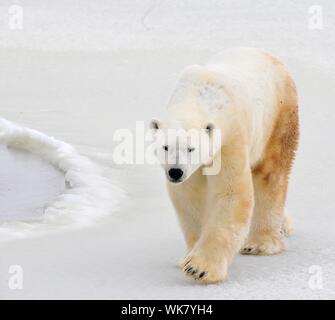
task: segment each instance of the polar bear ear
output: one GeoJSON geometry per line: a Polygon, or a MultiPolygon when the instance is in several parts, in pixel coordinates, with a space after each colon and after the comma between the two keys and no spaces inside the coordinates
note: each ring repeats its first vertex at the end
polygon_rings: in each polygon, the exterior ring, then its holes
{"type": "Polygon", "coordinates": [[[156,130],[160,129],[160,122],[158,120],[154,119],[152,121],[151,119],[150,125],[150,129],[155,130],[153,131],[158,131],[156,130]]]}
{"type": "Polygon", "coordinates": [[[206,132],[211,136],[213,132],[213,131],[215,128],[214,124],[210,123],[208,123],[205,127],[206,132]]]}

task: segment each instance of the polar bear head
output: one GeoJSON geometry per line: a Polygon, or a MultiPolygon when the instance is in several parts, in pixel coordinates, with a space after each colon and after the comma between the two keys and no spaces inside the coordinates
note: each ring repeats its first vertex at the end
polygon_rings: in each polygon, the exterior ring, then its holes
{"type": "MultiPolygon", "coordinates": [[[[186,180],[201,167],[212,164],[213,159],[221,148],[222,144],[221,137],[221,130],[227,131],[229,119],[226,115],[226,108],[222,106],[228,106],[232,103],[226,90],[220,74],[211,68],[194,65],[184,70],[168,104],[168,107],[164,119],[160,121],[154,120],[150,123],[156,137],[156,144],[155,149],[157,158],[165,170],[167,178],[171,183],[180,183],[186,180]]],[[[215,170],[206,170],[206,174],[217,174],[219,170],[217,161],[215,165],[215,170]]],[[[222,133],[222,138],[226,135],[222,133]]]]}
{"type": "Polygon", "coordinates": [[[185,181],[195,172],[201,167],[210,165],[214,155],[218,151],[220,144],[218,137],[218,132],[215,128],[215,124],[208,122],[202,126],[192,127],[184,126],[182,121],[164,121],[152,120],[150,126],[154,133],[155,139],[154,149],[157,158],[164,170],[167,178],[170,183],[181,183],[185,181]]]}

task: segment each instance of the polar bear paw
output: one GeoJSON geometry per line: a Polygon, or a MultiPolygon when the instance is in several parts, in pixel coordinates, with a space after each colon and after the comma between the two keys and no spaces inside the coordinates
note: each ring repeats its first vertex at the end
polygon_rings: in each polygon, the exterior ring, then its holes
{"type": "Polygon", "coordinates": [[[284,219],[281,230],[281,234],[282,234],[287,237],[291,236],[293,233],[294,231],[292,219],[286,212],[284,219]]]}
{"type": "Polygon", "coordinates": [[[270,237],[272,238],[266,237],[268,238],[261,238],[250,240],[247,241],[240,251],[241,254],[256,255],[272,255],[277,254],[281,252],[285,249],[285,245],[281,238],[280,239],[276,237],[270,237]]]}
{"type": "Polygon", "coordinates": [[[189,276],[201,283],[205,284],[216,283],[224,281],[227,275],[227,264],[224,260],[220,262],[216,262],[212,261],[207,258],[200,255],[190,254],[184,258],[182,265],[182,269],[185,275],[189,276]]]}

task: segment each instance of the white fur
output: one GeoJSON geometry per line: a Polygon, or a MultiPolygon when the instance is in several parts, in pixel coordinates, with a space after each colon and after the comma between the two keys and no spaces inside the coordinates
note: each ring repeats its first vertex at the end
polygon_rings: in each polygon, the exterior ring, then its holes
{"type": "Polygon", "coordinates": [[[177,117],[182,119],[183,127],[203,126],[205,122],[225,123],[221,128],[223,140],[226,133],[231,132],[230,126],[235,124],[233,117],[245,117],[244,123],[246,123],[249,140],[249,153],[250,165],[253,166],[261,157],[272,129],[273,120],[276,114],[276,90],[274,83],[278,82],[278,74],[274,74],[274,69],[266,55],[262,50],[251,48],[237,48],[226,50],[222,53],[217,55],[205,66],[195,65],[186,68],[183,73],[169,104],[163,125],[169,128],[173,127],[177,117]],[[198,115],[193,115],[196,108],[198,115]],[[190,119],[188,124],[185,119],[190,119]],[[233,99],[228,95],[233,95],[233,99]],[[199,115],[199,119],[194,118],[199,115]],[[205,119],[204,123],[200,122],[205,119]]]}
{"type": "Polygon", "coordinates": [[[267,141],[271,133],[273,121],[277,111],[275,108],[277,105],[276,89],[274,85],[279,74],[274,74],[274,69],[269,60],[264,57],[266,53],[259,49],[251,48],[236,48],[234,49],[229,49],[216,56],[208,63],[208,67],[224,75],[225,83],[228,81],[233,84],[233,89],[245,103],[239,104],[241,110],[247,117],[250,152],[249,157],[251,167],[260,159],[267,141]],[[239,93],[243,91],[243,97],[239,93]]]}
{"type": "MultiPolygon", "coordinates": [[[[250,243],[264,254],[275,254],[282,250],[283,244],[280,233],[282,228],[282,197],[278,197],[276,204],[268,200],[273,185],[278,188],[278,192],[286,192],[286,189],[275,184],[257,189],[255,193],[253,169],[266,153],[269,138],[275,133],[279,117],[283,116],[284,107],[294,108],[296,95],[293,82],[285,67],[276,58],[259,49],[239,48],[225,51],[204,66],[190,66],[183,73],[169,104],[165,117],[153,127],[158,132],[181,128],[188,131],[194,129],[217,128],[221,134],[220,148],[215,148],[209,164],[219,164],[219,169],[212,175],[203,175],[204,163],[198,163],[198,167],[182,167],[178,161],[172,164],[173,168],[165,167],[170,180],[167,184],[169,194],[176,211],[184,233],[187,249],[182,265],[185,274],[204,283],[214,283],[226,279],[228,265],[245,242],[246,237],[250,234],[250,223],[258,218],[262,220],[256,223],[257,228],[252,227],[258,237],[250,243]],[[258,199],[263,196],[261,204],[258,199]]],[[[175,148],[165,148],[166,157],[175,154],[175,148]]],[[[285,178],[285,170],[276,172],[275,178],[285,178]]],[[[287,123],[287,129],[292,133],[292,144],[294,144],[295,133],[287,123]]],[[[283,143],[280,139],[274,140],[280,151],[283,143]]],[[[186,147],[185,143],[178,144],[181,153],[186,147]]],[[[157,154],[162,153],[159,141],[157,154]]],[[[180,138],[178,134],[173,140],[176,141],[180,138]]]]}

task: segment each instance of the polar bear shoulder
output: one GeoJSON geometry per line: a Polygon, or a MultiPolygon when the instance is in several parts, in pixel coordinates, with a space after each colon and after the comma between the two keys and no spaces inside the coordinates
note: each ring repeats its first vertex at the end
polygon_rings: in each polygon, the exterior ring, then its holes
{"type": "Polygon", "coordinates": [[[270,54],[260,49],[252,48],[227,49],[215,56],[206,65],[191,65],[184,70],[169,104],[169,118],[184,118],[185,123],[197,118],[222,124],[221,128],[226,129],[231,125],[235,125],[231,118],[243,115],[243,119],[237,121],[242,122],[248,133],[251,163],[257,163],[270,137],[280,110],[285,105],[284,101],[291,104],[296,104],[295,85],[286,67],[277,59],[270,54]]]}

